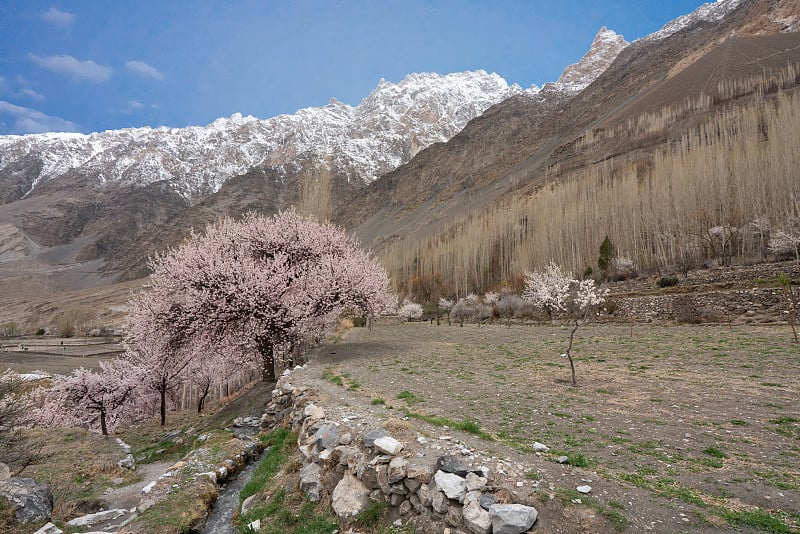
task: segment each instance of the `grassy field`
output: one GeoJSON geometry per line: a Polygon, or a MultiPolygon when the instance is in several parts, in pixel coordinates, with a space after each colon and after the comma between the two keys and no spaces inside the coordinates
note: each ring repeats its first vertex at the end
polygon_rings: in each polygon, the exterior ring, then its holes
{"type": "Polygon", "coordinates": [[[347,377],[347,383],[374,397],[377,402],[402,407],[413,417],[470,424],[495,441],[529,453],[534,440],[550,446],[549,460],[561,455],[624,488],[642,488],[655,497],[691,512],[691,519],[709,527],[733,527],[772,532],[793,532],[800,523],[800,353],[787,326],[723,326],[589,325],[579,330],[573,354],[577,356],[578,387],[569,386],[569,363],[562,357],[568,336],[567,328],[556,326],[440,326],[420,323],[353,331],[324,356],[328,374],[347,377]]]}

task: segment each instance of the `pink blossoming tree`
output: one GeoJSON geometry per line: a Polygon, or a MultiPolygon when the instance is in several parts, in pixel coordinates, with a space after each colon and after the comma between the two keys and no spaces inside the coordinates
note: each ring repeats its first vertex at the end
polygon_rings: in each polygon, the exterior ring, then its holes
{"type": "Polygon", "coordinates": [[[152,274],[150,291],[134,302],[130,342],[133,351],[167,354],[175,360],[168,365],[173,382],[197,357],[198,347],[223,348],[228,361],[258,363],[264,381],[275,380],[275,354],[277,346],[289,351],[300,340],[317,335],[330,320],[344,310],[372,314],[389,306],[388,277],[384,269],[338,227],[304,218],[290,210],[271,217],[249,215],[239,222],[227,218],[209,226],[203,235],[193,233],[182,247],[170,251],[151,261],[152,274]]]}
{"type": "Polygon", "coordinates": [[[56,377],[52,389],[47,392],[42,406],[37,417],[39,423],[43,423],[53,426],[77,426],[99,431],[104,435],[108,435],[109,431],[118,426],[129,423],[136,419],[138,412],[136,404],[138,399],[137,392],[140,386],[138,373],[127,362],[120,360],[114,360],[107,362],[100,362],[101,369],[98,373],[82,368],[73,370],[71,374],[56,377]]]}

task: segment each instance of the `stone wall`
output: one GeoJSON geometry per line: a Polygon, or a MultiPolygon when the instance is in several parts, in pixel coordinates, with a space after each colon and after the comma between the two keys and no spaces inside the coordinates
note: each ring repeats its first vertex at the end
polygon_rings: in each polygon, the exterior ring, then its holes
{"type": "Polygon", "coordinates": [[[690,272],[687,277],[677,276],[679,282],[676,286],[660,289],[656,288],[659,277],[654,277],[610,283],[611,297],[617,307],[611,317],[605,317],[606,320],[663,321],[691,323],[778,323],[788,321],[787,306],[782,288],[776,285],[777,278],[783,273],[796,281],[800,276],[800,266],[795,262],[775,263],[721,268],[690,272]]]}
{"type": "Polygon", "coordinates": [[[312,502],[330,499],[334,512],[342,519],[354,518],[376,502],[384,502],[389,509],[388,517],[398,525],[413,525],[417,532],[523,533],[528,531],[537,519],[538,513],[533,506],[515,502],[514,493],[500,483],[514,483],[507,477],[497,481],[492,471],[464,445],[453,442],[451,447],[436,446],[420,435],[400,441],[382,426],[373,426],[357,417],[335,420],[326,417],[326,410],[318,404],[317,394],[306,386],[292,386],[291,375],[287,374],[279,380],[272,394],[272,401],[262,419],[262,427],[270,428],[288,424],[298,436],[297,448],[305,463],[298,473],[298,486],[312,502]]]}

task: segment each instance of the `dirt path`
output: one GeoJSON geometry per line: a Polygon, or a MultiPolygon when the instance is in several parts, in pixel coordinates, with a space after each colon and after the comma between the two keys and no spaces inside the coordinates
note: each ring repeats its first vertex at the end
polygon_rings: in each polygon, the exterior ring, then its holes
{"type": "Polygon", "coordinates": [[[174,462],[156,462],[148,464],[137,464],[136,473],[143,478],[141,481],[125,486],[112,488],[108,490],[103,494],[102,499],[108,503],[108,508],[125,509],[129,510],[137,506],[142,495],[141,490],[148,484],[158,479],[174,462]]]}

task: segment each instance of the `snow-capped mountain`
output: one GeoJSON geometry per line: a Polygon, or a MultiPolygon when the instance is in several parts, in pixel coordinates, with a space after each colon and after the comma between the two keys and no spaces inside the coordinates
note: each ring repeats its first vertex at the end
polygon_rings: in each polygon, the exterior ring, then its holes
{"type": "Polygon", "coordinates": [[[705,3],[690,13],[679,17],[668,23],[659,30],[640,39],[640,41],[656,41],[667,37],[685,28],[693,25],[699,22],[711,22],[720,20],[732,11],[741,5],[746,0],[717,0],[714,2],[705,3]]]}
{"type": "Polygon", "coordinates": [[[407,161],[420,150],[434,143],[448,140],[470,120],[492,105],[522,91],[518,85],[509,86],[500,75],[478,71],[452,74],[412,74],[396,84],[383,80],[358,106],[353,107],[333,99],[326,106],[301,109],[295,113],[264,120],[238,114],[217,120],[208,125],[182,128],[137,128],[89,134],[47,134],[0,137],[0,176],[20,167],[19,162],[26,161],[29,177],[23,195],[28,195],[42,184],[70,171],[91,177],[98,183],[135,184],[142,185],[165,180],[188,199],[195,200],[215,191],[229,178],[258,166],[291,166],[299,159],[314,159],[357,181],[368,182],[407,161]]]}
{"type": "Polygon", "coordinates": [[[620,35],[604,26],[599,31],[593,41],[589,51],[577,63],[567,66],[556,84],[565,90],[574,92],[582,90],[604,72],[617,56],[629,43],[620,35]]]}
{"type": "MultiPolygon", "coordinates": [[[[101,186],[106,184],[143,186],[164,180],[191,203],[217,191],[226,180],[256,167],[274,167],[288,174],[296,174],[301,166],[311,162],[357,183],[368,183],[407,162],[418,152],[434,143],[447,141],[469,122],[493,105],[517,94],[537,95],[541,90],[535,86],[525,90],[515,84],[510,86],[500,75],[481,71],[442,75],[430,73],[412,74],[396,84],[381,79],[376,88],[356,107],[332,99],[327,106],[301,109],[295,113],[264,120],[239,114],[219,119],[208,125],[182,128],[135,128],[89,134],[57,133],[20,136],[0,136],[0,181],[16,191],[6,202],[31,195],[40,186],[66,174],[78,175],[101,186]]],[[[595,39],[589,53],[577,64],[569,68],[560,82],[547,85],[561,96],[578,92],[600,75],[627,43],[615,33],[603,28],[595,39]]]]}

